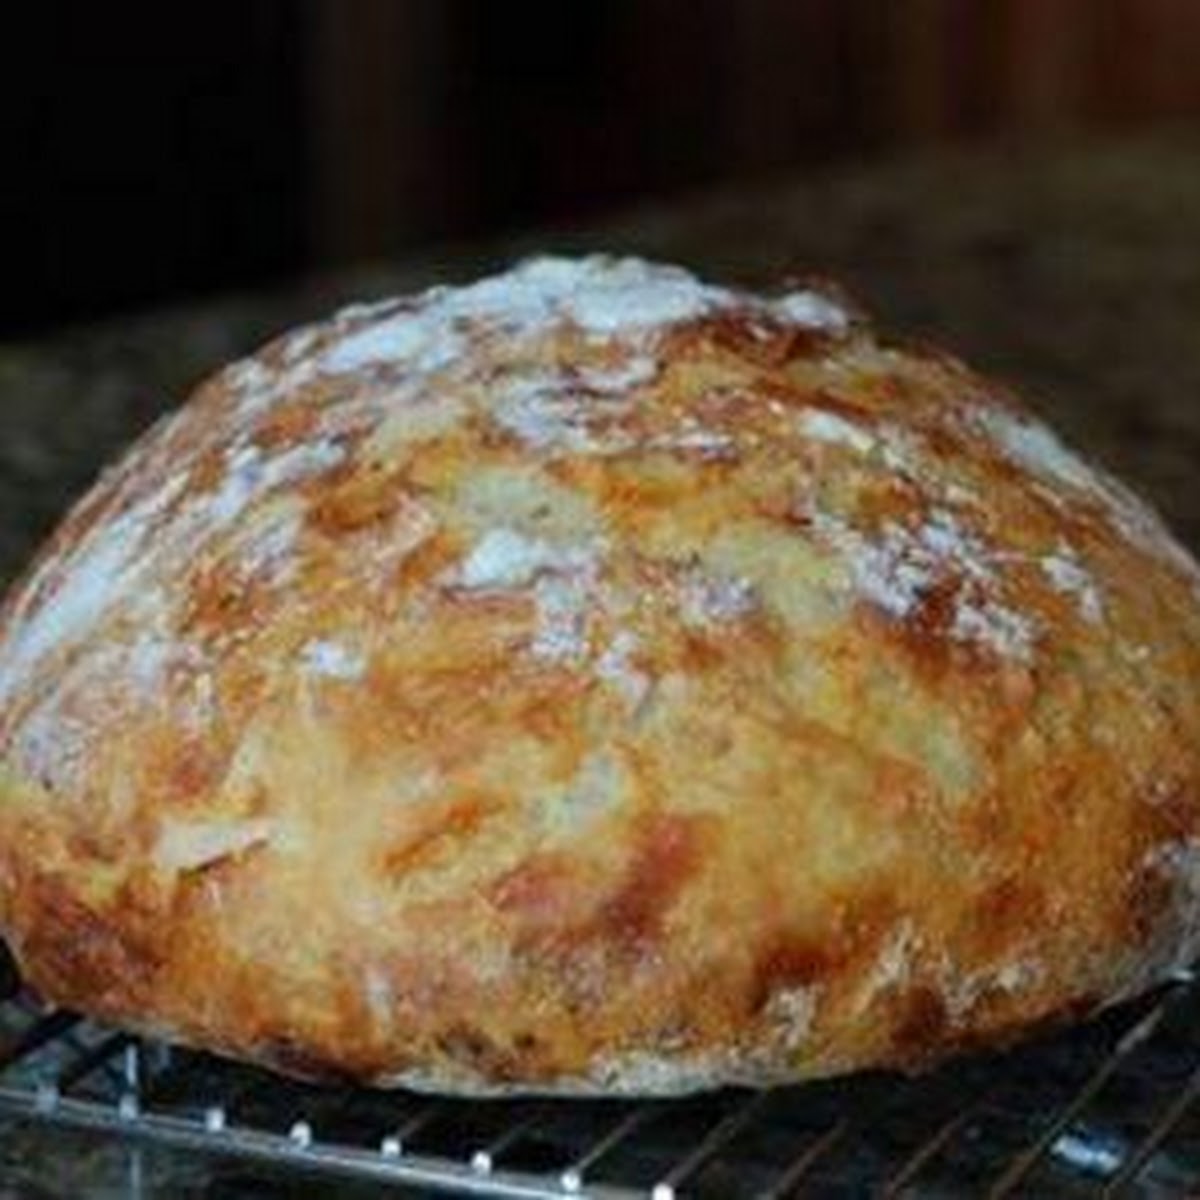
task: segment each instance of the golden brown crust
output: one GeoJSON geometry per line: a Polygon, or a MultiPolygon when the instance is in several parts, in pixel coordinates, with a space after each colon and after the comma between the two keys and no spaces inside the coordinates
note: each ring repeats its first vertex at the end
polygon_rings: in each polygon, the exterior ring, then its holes
{"type": "Polygon", "coordinates": [[[947,356],[886,347],[832,298],[810,291],[767,300],[701,285],[684,273],[623,260],[538,261],[482,284],[340,314],[224,371],[149,436],[76,509],[0,614],[0,924],[32,981],[56,1002],[299,1074],[443,1089],[670,1092],[734,1081],[757,1084],[881,1065],[916,1065],[962,1046],[994,1043],[1139,990],[1191,959],[1200,935],[1200,572],[1139,501],[1076,457],[1012,400],[947,356]]]}

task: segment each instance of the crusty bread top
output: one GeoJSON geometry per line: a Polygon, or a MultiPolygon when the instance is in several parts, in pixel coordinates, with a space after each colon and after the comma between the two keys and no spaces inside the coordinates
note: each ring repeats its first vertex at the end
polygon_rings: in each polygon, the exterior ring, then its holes
{"type": "Polygon", "coordinates": [[[833,293],[809,288],[766,298],[704,284],[678,268],[595,258],[536,260],[478,284],[345,311],[226,369],[140,443],[77,508],[0,614],[0,918],[32,978],[55,998],[304,1071],[321,1062],[358,1078],[461,1087],[516,1085],[663,1090],[734,1078],[756,1081],[917,1058],[1126,993],[1193,955],[1199,927],[1200,571],[1148,508],[993,386],[945,355],[887,345],[833,293]]]}

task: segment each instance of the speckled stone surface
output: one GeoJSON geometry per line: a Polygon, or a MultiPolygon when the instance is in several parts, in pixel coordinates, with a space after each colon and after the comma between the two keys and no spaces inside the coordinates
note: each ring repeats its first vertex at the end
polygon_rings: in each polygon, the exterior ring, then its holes
{"type": "MultiPolygon", "coordinates": [[[[323,314],[338,303],[474,275],[485,268],[534,250],[608,249],[679,261],[715,278],[763,282],[789,274],[825,274],[840,280],[888,329],[939,342],[1016,385],[1063,431],[1155,501],[1187,543],[1200,549],[1200,134],[1020,153],[994,150],[862,166],[677,202],[583,231],[547,231],[501,245],[446,252],[400,267],[363,272],[280,296],[241,300],[129,320],[0,350],[0,581],[13,577],[64,508],[115,452],[181,398],[208,371],[290,324],[323,314]]],[[[149,1149],[135,1161],[127,1147],[0,1125],[0,1197],[349,1195],[325,1183],[274,1191],[266,1176],[241,1168],[202,1169],[195,1158],[149,1149]]]]}

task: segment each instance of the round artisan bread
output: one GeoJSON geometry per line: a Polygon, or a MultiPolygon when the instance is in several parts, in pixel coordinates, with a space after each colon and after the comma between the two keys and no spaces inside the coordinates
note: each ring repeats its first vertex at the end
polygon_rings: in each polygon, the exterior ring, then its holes
{"type": "Polygon", "coordinates": [[[884,343],[833,295],[809,289],[766,298],[707,285],[676,268],[595,258],[535,260],[480,284],[343,312],[221,372],[99,482],[10,597],[0,619],[0,922],[30,982],[53,1002],[305,1076],[455,1091],[670,1092],[737,1082],[759,1085],[881,1065],[910,1066],[1094,1009],[1155,983],[1193,958],[1200,934],[1200,572],[1143,503],[1073,453],[999,389],[944,355],[884,343]]]}

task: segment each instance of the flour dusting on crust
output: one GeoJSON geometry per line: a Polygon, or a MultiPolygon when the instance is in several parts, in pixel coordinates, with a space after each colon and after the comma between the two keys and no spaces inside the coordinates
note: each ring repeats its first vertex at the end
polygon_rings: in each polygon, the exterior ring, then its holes
{"type": "Polygon", "coordinates": [[[820,512],[813,515],[814,528],[844,557],[862,598],[884,614],[901,622],[918,617],[935,596],[950,598],[950,615],[945,627],[950,640],[978,647],[1000,658],[1029,662],[1038,636],[1034,620],[1005,603],[1003,579],[996,552],[963,526],[951,512],[936,508],[915,527],[889,522],[874,534],[866,534],[820,512]]]}
{"type": "Polygon", "coordinates": [[[302,1075],[475,1094],[670,1094],[730,1084],[764,1086],[865,1068],[909,1066],[1095,1007],[1175,973],[1200,945],[1199,572],[1149,509],[958,363],[891,344],[820,288],[760,296],[635,259],[537,259],[475,284],[352,308],[286,336],[216,376],[97,485],[0,612],[0,930],[34,985],[55,1004],[302,1075]]]}
{"type": "Polygon", "coordinates": [[[1121,534],[1145,548],[1191,579],[1194,587],[1200,587],[1200,569],[1195,560],[1175,539],[1159,517],[1132,491],[1106,472],[1090,464],[1080,455],[1065,444],[1053,430],[1032,416],[1015,414],[1007,408],[982,406],[972,411],[972,420],[991,436],[1009,459],[1031,473],[1037,479],[1062,485],[1100,505],[1121,534]]]}

